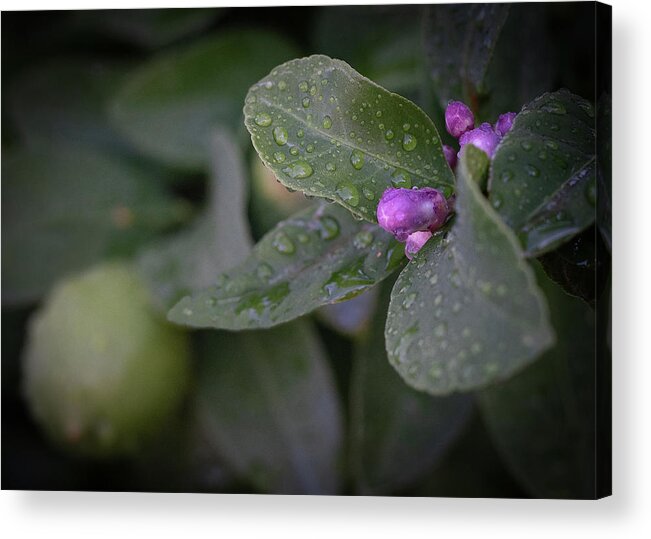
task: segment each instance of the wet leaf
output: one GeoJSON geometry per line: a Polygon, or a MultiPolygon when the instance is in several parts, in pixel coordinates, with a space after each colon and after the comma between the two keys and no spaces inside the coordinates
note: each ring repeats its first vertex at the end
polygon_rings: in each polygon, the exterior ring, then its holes
{"type": "Polygon", "coordinates": [[[384,330],[388,303],[391,287],[383,284],[383,291],[370,334],[357,348],[353,373],[351,396],[351,461],[357,489],[360,494],[389,494],[418,481],[427,473],[459,435],[470,416],[472,399],[464,394],[445,397],[434,397],[414,390],[405,385],[388,361],[384,343],[384,330]]]}
{"type": "Polygon", "coordinates": [[[111,111],[115,125],[144,153],[168,164],[190,169],[200,169],[209,162],[210,133],[216,126],[229,127],[235,132],[242,126],[241,107],[248,88],[273,66],[296,55],[294,48],[283,39],[274,34],[256,30],[224,32],[186,47],[164,53],[132,73],[115,99],[111,111]]]}
{"type": "Polygon", "coordinates": [[[215,131],[212,137],[212,175],[210,186],[209,203],[203,214],[187,229],[146,249],[139,257],[138,265],[160,308],[166,312],[185,295],[208,286],[213,283],[218,275],[242,262],[250,252],[252,245],[246,213],[247,199],[247,180],[238,146],[234,145],[227,131],[215,131]]]}
{"type": "Polygon", "coordinates": [[[234,330],[274,326],[305,314],[322,305],[345,300],[357,296],[396,270],[404,259],[402,246],[376,225],[356,221],[345,209],[332,204],[322,204],[303,211],[280,223],[255,246],[250,256],[239,266],[219,277],[216,284],[184,298],[167,315],[173,322],[195,327],[210,327],[234,330]]]}
{"type": "Polygon", "coordinates": [[[393,289],[386,327],[386,344],[391,363],[410,386],[437,395],[471,390],[508,377],[534,360],[554,342],[544,299],[537,286],[531,269],[526,262],[515,237],[485,200],[478,188],[481,178],[477,177],[486,166],[484,154],[472,146],[466,146],[457,170],[457,217],[449,233],[435,235],[424,247],[401,274],[393,289]]]}
{"type": "Polygon", "coordinates": [[[411,102],[396,94],[391,93],[362,76],[345,63],[321,54],[291,61],[279,66],[250,89],[244,110],[246,124],[257,152],[285,186],[308,194],[334,200],[359,217],[375,223],[377,204],[385,189],[398,181],[400,185],[440,187],[451,194],[453,175],[444,158],[438,132],[429,118],[411,102]]]}
{"type": "Polygon", "coordinates": [[[446,106],[450,99],[464,100],[472,105],[476,105],[477,93],[484,91],[484,80],[498,39],[509,12],[509,4],[445,4],[428,6],[425,13],[424,36],[423,40],[433,86],[442,107],[446,106]]]}
{"type": "Polygon", "coordinates": [[[234,333],[212,331],[199,334],[198,363],[197,413],[205,436],[231,470],[250,481],[262,492],[293,494],[336,494],[339,486],[338,460],[342,443],[342,420],[336,391],[324,352],[311,325],[297,321],[272,330],[234,333]]]}
{"type": "Polygon", "coordinates": [[[129,255],[159,232],[187,217],[188,209],[186,205],[174,200],[164,191],[157,179],[129,165],[94,153],[59,149],[55,152],[14,152],[3,156],[2,215],[3,240],[2,247],[3,303],[19,303],[35,301],[56,281],[69,273],[82,270],[94,263],[107,257],[129,255]]]}
{"type": "Polygon", "coordinates": [[[546,353],[536,363],[506,382],[481,391],[479,400],[484,418],[498,449],[516,477],[532,496],[554,498],[595,498],[595,384],[594,356],[595,328],[593,311],[578,299],[569,297],[555,285],[542,277],[559,343],[546,353]]]}
{"type": "Polygon", "coordinates": [[[597,252],[604,246],[600,244],[594,225],[576,236],[555,250],[537,258],[550,279],[562,287],[565,292],[582,299],[592,306],[596,305],[595,301],[604,285],[597,277],[601,277],[604,272],[604,260],[597,256],[597,252]]]}
{"type": "Polygon", "coordinates": [[[594,223],[596,199],[595,122],[593,108],[587,101],[565,90],[543,95],[524,107],[516,117],[512,129],[503,139],[498,147],[493,160],[489,182],[490,200],[492,205],[519,237],[527,256],[537,256],[553,249],[594,223]]]}

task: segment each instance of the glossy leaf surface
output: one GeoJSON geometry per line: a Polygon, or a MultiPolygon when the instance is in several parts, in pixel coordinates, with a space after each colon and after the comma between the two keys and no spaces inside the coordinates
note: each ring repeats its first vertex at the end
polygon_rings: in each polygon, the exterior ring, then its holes
{"type": "Polygon", "coordinates": [[[240,329],[268,327],[283,323],[307,313],[322,305],[345,300],[360,294],[393,272],[401,263],[404,258],[402,246],[376,225],[356,221],[344,208],[329,204],[321,204],[303,211],[280,223],[257,243],[251,254],[241,265],[220,276],[215,284],[181,300],[169,313],[169,318],[176,323],[197,327],[210,327],[236,330],[240,329]]]}
{"type": "Polygon", "coordinates": [[[384,191],[390,186],[411,187],[436,186],[451,195],[453,175],[445,160],[437,130],[429,118],[415,105],[401,96],[391,93],[359,74],[346,63],[321,55],[289,61],[278,67],[252,87],[246,99],[245,122],[257,152],[285,186],[308,194],[334,200],[359,217],[375,223],[377,204],[384,191]]]}
{"type": "Polygon", "coordinates": [[[479,191],[478,185],[487,165],[486,155],[472,146],[466,146],[457,170],[457,217],[449,233],[434,235],[401,274],[394,287],[386,325],[386,343],[390,361],[407,383],[417,389],[440,395],[458,391],[469,391],[507,377],[534,360],[554,342],[554,335],[549,323],[545,301],[536,284],[532,270],[527,264],[512,232],[506,227],[479,191]]]}
{"type": "Polygon", "coordinates": [[[595,219],[596,192],[595,119],[593,108],[587,101],[564,90],[543,95],[524,107],[516,117],[512,128],[499,145],[493,160],[489,182],[491,204],[519,237],[527,256],[536,256],[553,249],[590,225],[595,219]]]}

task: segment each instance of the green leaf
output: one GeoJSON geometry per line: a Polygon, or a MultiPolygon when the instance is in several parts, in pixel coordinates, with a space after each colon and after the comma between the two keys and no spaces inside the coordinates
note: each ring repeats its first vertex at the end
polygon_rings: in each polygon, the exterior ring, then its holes
{"type": "Polygon", "coordinates": [[[470,103],[476,102],[478,92],[484,92],[484,81],[496,43],[509,12],[509,4],[452,4],[428,6],[425,13],[424,36],[424,45],[430,71],[430,76],[441,106],[445,107],[450,99],[461,99],[470,103]]]}
{"type": "Polygon", "coordinates": [[[169,197],[157,179],[121,162],[89,152],[59,149],[55,152],[34,152],[22,151],[3,155],[2,216],[2,249],[3,303],[35,302],[55,281],[70,273],[81,270],[106,257],[129,255],[159,232],[187,217],[188,206],[169,197]]]}
{"type": "Polygon", "coordinates": [[[445,397],[435,397],[415,391],[404,384],[393,368],[389,365],[384,344],[384,331],[390,288],[385,284],[370,334],[357,348],[352,378],[351,401],[351,461],[357,489],[360,494],[390,494],[419,480],[429,471],[459,434],[470,416],[472,399],[464,394],[445,397]]]}
{"type": "Polygon", "coordinates": [[[595,340],[594,312],[579,300],[565,295],[558,287],[542,276],[559,342],[537,362],[507,382],[488,388],[480,393],[481,411],[498,449],[516,477],[533,497],[566,498],[595,498],[595,372],[594,368],[595,340]]]}
{"type": "Polygon", "coordinates": [[[502,222],[479,191],[477,172],[482,170],[480,155],[486,160],[485,154],[472,146],[466,146],[457,170],[457,217],[449,234],[439,233],[430,240],[401,274],[394,287],[386,327],[386,343],[390,361],[410,386],[437,395],[447,394],[453,391],[468,391],[507,377],[534,360],[554,342],[544,299],[536,285],[533,273],[525,260],[514,235],[502,222]],[[469,170],[468,163],[475,165],[475,170],[469,170]]]}
{"type": "Polygon", "coordinates": [[[239,30],[226,32],[183,48],[165,53],[135,71],[115,98],[111,111],[115,125],[144,153],[171,165],[192,169],[200,169],[209,162],[210,133],[217,126],[230,127],[235,133],[242,123],[241,106],[248,88],[273,66],[295,55],[295,49],[283,39],[274,34],[258,30],[239,30]]]}
{"type": "Polygon", "coordinates": [[[324,352],[311,325],[297,321],[272,330],[236,333],[210,331],[199,334],[197,409],[204,433],[229,467],[241,476],[248,479],[261,491],[290,494],[333,494],[338,491],[339,481],[338,461],[342,442],[342,421],[337,394],[324,352]]]}
{"type": "Polygon", "coordinates": [[[524,107],[516,117],[512,128],[499,144],[493,160],[489,182],[491,204],[520,238],[527,256],[536,256],[553,249],[589,226],[595,219],[596,190],[595,181],[595,121],[593,108],[587,101],[564,90],[545,94],[524,107]]]}
{"type": "Polygon", "coordinates": [[[257,152],[285,186],[308,194],[334,200],[359,217],[375,223],[377,204],[385,189],[393,185],[443,188],[450,195],[454,179],[442,152],[441,142],[434,124],[416,105],[396,94],[391,93],[359,74],[346,63],[320,55],[290,61],[278,67],[250,89],[244,110],[246,124],[257,152]]]}
{"type": "Polygon", "coordinates": [[[571,295],[582,299],[594,307],[595,301],[604,285],[601,278],[604,274],[605,264],[603,258],[598,257],[597,253],[603,244],[599,245],[599,239],[594,226],[582,232],[558,248],[538,258],[545,272],[550,279],[562,287],[565,292],[571,295]]]}
{"type": "Polygon", "coordinates": [[[153,292],[158,304],[165,312],[185,295],[208,286],[214,282],[219,274],[242,262],[250,252],[252,245],[246,213],[247,199],[247,180],[239,149],[232,141],[232,137],[225,131],[215,131],[212,137],[212,175],[208,205],[204,213],[187,229],[146,249],[138,259],[139,268],[153,292]]]}
{"type": "Polygon", "coordinates": [[[108,36],[120,41],[146,48],[157,48],[174,42],[186,36],[199,33],[212,23],[214,19],[224,14],[225,10],[221,9],[193,9],[121,9],[82,11],[75,13],[73,24],[83,31],[108,36]]]}
{"type": "Polygon", "coordinates": [[[126,146],[117,132],[110,124],[105,109],[110,97],[122,80],[124,70],[117,65],[77,60],[72,60],[51,62],[29,69],[14,80],[9,89],[9,113],[15,124],[22,143],[34,148],[48,150],[60,146],[106,150],[125,150],[126,146]]]}
{"type": "Polygon", "coordinates": [[[329,204],[322,204],[298,213],[294,217],[280,223],[257,244],[248,258],[239,266],[220,276],[216,284],[181,300],[170,312],[168,318],[174,322],[195,327],[209,327],[235,330],[268,327],[283,323],[307,313],[322,305],[345,300],[360,294],[393,272],[404,259],[402,246],[376,225],[356,221],[345,209],[329,204]]]}

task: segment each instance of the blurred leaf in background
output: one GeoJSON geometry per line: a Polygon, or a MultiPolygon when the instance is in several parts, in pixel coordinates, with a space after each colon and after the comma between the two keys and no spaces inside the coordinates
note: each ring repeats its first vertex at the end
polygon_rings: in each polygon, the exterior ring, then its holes
{"type": "Polygon", "coordinates": [[[252,246],[246,212],[248,182],[240,151],[227,131],[215,130],[211,136],[212,169],[207,206],[202,214],[188,227],[170,238],[166,238],[146,248],[139,256],[139,266],[157,301],[159,308],[165,312],[186,294],[211,285],[220,273],[230,269],[245,259],[252,246]]]}
{"type": "Polygon", "coordinates": [[[197,403],[199,416],[210,443],[232,469],[247,479],[261,492],[304,494],[333,494],[338,492],[341,482],[342,417],[338,398],[325,354],[309,322],[298,321],[271,330],[233,333],[214,331],[202,333],[199,338],[197,403]]]}
{"type": "Polygon", "coordinates": [[[459,394],[447,397],[434,397],[407,387],[389,363],[384,345],[384,331],[391,286],[381,285],[382,290],[370,332],[356,347],[354,369],[352,375],[350,425],[351,465],[357,493],[364,495],[392,494],[417,482],[430,471],[463,429],[470,416],[472,396],[459,394]]]}
{"type": "Polygon", "coordinates": [[[209,162],[209,143],[211,130],[217,126],[228,128],[235,134],[243,132],[242,115],[242,104],[249,86],[278,64],[297,55],[297,51],[288,39],[269,32],[249,29],[221,32],[188,45],[164,52],[135,69],[129,76],[115,98],[111,110],[115,126],[143,153],[174,167],[201,171],[209,162]]]}
{"type": "Polygon", "coordinates": [[[3,154],[2,221],[3,234],[2,251],[2,304],[11,304],[36,301],[56,281],[72,272],[83,269],[104,258],[130,255],[157,233],[186,219],[189,212],[187,205],[166,193],[156,178],[123,161],[90,151],[57,149],[44,151],[19,150],[3,154]]]}
{"type": "Polygon", "coordinates": [[[479,396],[480,408],[497,447],[516,477],[532,496],[547,498],[595,498],[595,322],[593,310],[579,300],[568,296],[539,270],[538,275],[550,304],[553,324],[559,337],[557,344],[538,361],[508,381],[483,390],[479,396]]]}

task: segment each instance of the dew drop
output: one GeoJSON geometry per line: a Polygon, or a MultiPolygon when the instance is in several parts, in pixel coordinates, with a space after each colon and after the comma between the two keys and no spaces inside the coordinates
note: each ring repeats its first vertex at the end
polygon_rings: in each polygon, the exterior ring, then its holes
{"type": "Polygon", "coordinates": [[[278,88],[282,91],[283,91],[287,88],[287,84],[284,80],[280,80],[278,84],[278,88]]]}
{"type": "Polygon", "coordinates": [[[299,154],[299,150],[298,147],[294,146],[292,146],[289,151],[292,156],[296,156],[299,154]]]}
{"type": "Polygon", "coordinates": [[[333,172],[336,170],[336,166],[334,163],[330,162],[328,162],[325,167],[327,171],[332,172],[333,172]]]}
{"type": "Polygon", "coordinates": [[[405,171],[401,169],[396,169],[391,177],[391,183],[397,188],[404,188],[408,189],[412,187],[411,176],[405,171]]]}
{"type": "Polygon", "coordinates": [[[506,170],[502,172],[500,178],[503,183],[507,183],[512,179],[513,175],[511,171],[507,170],[506,170]]]}
{"type": "Polygon", "coordinates": [[[357,233],[353,240],[353,243],[356,248],[360,249],[369,247],[373,241],[374,238],[372,232],[364,230],[357,233]]]}
{"type": "Polygon", "coordinates": [[[561,103],[556,101],[550,101],[541,107],[541,110],[553,114],[562,115],[566,114],[566,110],[565,106],[561,103]]]}
{"type": "Polygon", "coordinates": [[[371,201],[375,199],[375,195],[373,191],[370,189],[366,187],[365,186],[362,190],[364,196],[367,200],[371,201]]]}
{"type": "Polygon", "coordinates": [[[301,81],[298,86],[300,91],[303,92],[307,92],[309,88],[309,85],[307,81],[301,81]]]}
{"type": "Polygon", "coordinates": [[[525,169],[528,175],[532,177],[537,177],[541,174],[540,173],[539,169],[533,165],[529,164],[525,165],[525,169]]]}
{"type": "Polygon", "coordinates": [[[290,164],[286,167],[282,169],[285,174],[294,179],[303,179],[308,177],[313,174],[313,169],[311,165],[305,161],[299,160],[295,162],[290,164]]]}
{"type": "Polygon", "coordinates": [[[311,101],[309,97],[304,97],[302,101],[302,105],[304,108],[308,108],[310,105],[311,101]]]}
{"type": "Polygon", "coordinates": [[[286,157],[286,155],[282,152],[275,152],[273,156],[275,161],[279,163],[281,163],[285,161],[286,157]]]}
{"type": "Polygon", "coordinates": [[[322,126],[323,124],[323,128],[328,129],[330,129],[332,125],[332,120],[330,116],[325,116],[323,119],[322,126]]]}
{"type": "Polygon", "coordinates": [[[338,236],[340,231],[340,227],[338,221],[334,218],[330,216],[324,216],[319,219],[319,230],[321,239],[329,240],[333,239],[338,236]]]}
{"type": "Polygon", "coordinates": [[[283,127],[279,126],[274,128],[273,133],[273,137],[276,143],[280,146],[287,144],[288,138],[288,131],[283,127]]]}
{"type": "Polygon", "coordinates": [[[256,274],[258,278],[264,281],[268,281],[271,277],[273,275],[273,271],[272,267],[268,264],[263,262],[258,266],[256,270],[256,274]]]}
{"type": "Polygon", "coordinates": [[[295,252],[295,248],[294,244],[290,238],[284,233],[280,231],[274,238],[272,244],[276,251],[282,254],[289,255],[293,254],[295,252]]]}
{"type": "Polygon", "coordinates": [[[388,141],[392,140],[394,138],[395,134],[393,130],[389,129],[385,132],[385,139],[388,141]]]}
{"type": "Polygon", "coordinates": [[[357,150],[353,150],[352,155],[351,153],[350,161],[352,165],[356,170],[361,170],[364,165],[364,155],[361,151],[357,150]]]}
{"type": "Polygon", "coordinates": [[[409,293],[405,298],[402,304],[403,308],[407,310],[413,305],[417,297],[416,293],[409,293]]]}
{"type": "Polygon", "coordinates": [[[262,112],[256,115],[254,120],[257,125],[262,127],[266,127],[271,125],[272,121],[272,119],[270,115],[266,113],[262,112]]]}
{"type": "Polygon", "coordinates": [[[358,206],[359,202],[359,193],[357,188],[352,184],[348,182],[343,182],[338,184],[336,188],[336,193],[342,201],[349,205],[354,207],[358,206]]]}
{"type": "Polygon", "coordinates": [[[313,152],[315,148],[313,144],[308,144],[306,148],[306,150],[308,153],[312,153],[313,152]]]}
{"type": "Polygon", "coordinates": [[[412,135],[408,133],[406,133],[403,138],[402,145],[403,149],[408,152],[412,151],[416,148],[418,140],[412,135]]]}
{"type": "Polygon", "coordinates": [[[409,123],[404,123],[402,126],[403,131],[407,132],[410,128],[411,127],[409,123]]]}

